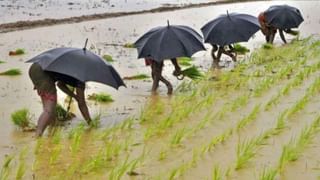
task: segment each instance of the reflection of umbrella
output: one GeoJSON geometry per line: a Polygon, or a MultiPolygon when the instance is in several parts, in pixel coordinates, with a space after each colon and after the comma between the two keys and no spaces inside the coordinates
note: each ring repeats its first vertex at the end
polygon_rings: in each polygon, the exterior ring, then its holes
{"type": "Polygon", "coordinates": [[[265,12],[265,14],[267,22],[277,28],[282,29],[297,28],[304,20],[300,12],[297,8],[286,5],[276,5],[269,7],[265,12]]]}
{"type": "Polygon", "coordinates": [[[260,29],[260,26],[257,18],[250,15],[244,14],[230,13],[232,14],[226,13],[228,14],[221,15],[217,18],[209,22],[201,28],[201,30],[204,36],[205,42],[212,44],[216,44],[222,46],[228,45],[233,43],[240,42],[248,41],[250,37],[260,29]]]}
{"type": "Polygon", "coordinates": [[[177,25],[169,25],[169,22],[167,26],[157,27],[152,29],[145,34],[141,37],[135,42],[135,47],[137,47],[138,53],[138,58],[151,57],[157,61],[161,61],[165,59],[169,59],[179,57],[191,57],[194,53],[205,49],[202,42],[202,37],[195,31],[189,27],[185,26],[177,25]]]}
{"type": "Polygon", "coordinates": [[[41,66],[43,70],[62,74],[70,76],[78,80],[83,82],[92,81],[98,82],[109,85],[117,89],[122,85],[125,86],[125,85],[121,78],[114,68],[109,64],[105,62],[102,58],[89,51],[85,49],[73,48],[57,48],[45,52],[27,61],[31,63],[37,63],[41,66]]]}

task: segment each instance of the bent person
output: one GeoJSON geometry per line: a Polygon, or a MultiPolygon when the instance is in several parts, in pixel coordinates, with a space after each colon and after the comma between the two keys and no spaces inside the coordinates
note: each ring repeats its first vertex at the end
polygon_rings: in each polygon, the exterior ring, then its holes
{"type": "Polygon", "coordinates": [[[213,59],[213,63],[212,66],[215,67],[220,68],[219,64],[222,54],[224,54],[230,57],[235,62],[236,62],[236,58],[237,54],[235,51],[233,46],[232,45],[224,46],[219,46],[215,44],[212,45],[211,55],[213,59]],[[217,54],[214,53],[218,52],[217,53],[217,54]]]}
{"type": "Polygon", "coordinates": [[[29,75],[38,94],[41,97],[41,101],[43,106],[43,111],[40,116],[38,120],[36,132],[36,136],[41,136],[49,124],[54,122],[56,117],[55,113],[57,102],[57,97],[56,82],[58,82],[58,87],[64,92],[68,95],[76,99],[80,110],[87,123],[90,124],[91,120],[87,106],[85,100],[84,92],[85,84],[69,76],[64,75],[47,71],[43,71],[40,65],[34,62],[29,69],[29,75]],[[72,92],[68,87],[67,89],[66,83],[76,88],[76,94],[72,92]]]}
{"type": "MultiPolygon", "coordinates": [[[[159,62],[156,61],[150,57],[146,58],[145,59],[145,63],[148,67],[150,64],[151,68],[151,74],[153,81],[152,89],[152,93],[156,93],[157,88],[159,87],[159,83],[160,81],[164,83],[167,87],[168,89],[167,94],[170,95],[172,94],[173,90],[172,84],[162,76],[163,67],[164,65],[163,61],[159,62]]],[[[179,76],[181,73],[181,69],[177,62],[176,58],[172,58],[171,61],[175,68],[174,72],[173,73],[174,76],[179,76]]]]}

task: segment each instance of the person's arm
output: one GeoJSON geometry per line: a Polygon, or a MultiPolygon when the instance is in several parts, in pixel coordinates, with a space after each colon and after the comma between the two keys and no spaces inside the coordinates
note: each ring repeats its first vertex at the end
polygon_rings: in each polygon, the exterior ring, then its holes
{"type": "Polygon", "coordinates": [[[176,76],[179,76],[181,73],[181,69],[178,63],[176,58],[172,58],[171,61],[175,68],[174,72],[172,73],[176,76]]]}
{"type": "Polygon", "coordinates": [[[84,117],[88,124],[92,123],[91,122],[91,119],[88,108],[86,104],[85,97],[84,88],[82,88],[76,87],[77,100],[79,109],[80,109],[82,116],[84,117]]]}
{"type": "Polygon", "coordinates": [[[286,45],[287,42],[284,35],[283,30],[279,29],[279,33],[282,40],[286,45]]]}
{"type": "Polygon", "coordinates": [[[66,94],[71,97],[76,99],[77,100],[78,99],[77,95],[72,92],[66,85],[66,84],[61,81],[58,81],[57,85],[59,88],[61,90],[66,94]]]}

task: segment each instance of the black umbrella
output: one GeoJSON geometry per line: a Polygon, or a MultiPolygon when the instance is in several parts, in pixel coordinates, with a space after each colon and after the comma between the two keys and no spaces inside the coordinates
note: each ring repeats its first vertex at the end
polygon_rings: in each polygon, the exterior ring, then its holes
{"type": "Polygon", "coordinates": [[[92,81],[98,82],[109,85],[117,89],[121,86],[126,86],[115,69],[111,65],[106,62],[100,57],[93,53],[85,49],[75,48],[56,48],[45,52],[27,61],[29,63],[37,63],[46,71],[59,73],[65,75],[70,76],[78,80],[83,82],[92,81]]]}
{"type": "Polygon", "coordinates": [[[297,28],[304,20],[300,12],[297,8],[291,6],[285,5],[275,5],[270,7],[264,12],[266,17],[266,21],[270,24],[277,28],[282,29],[297,28]]]}
{"type": "Polygon", "coordinates": [[[234,43],[248,41],[250,37],[254,34],[260,29],[260,25],[257,18],[253,16],[246,14],[231,13],[231,14],[227,13],[219,16],[219,17],[209,22],[202,27],[201,30],[204,36],[205,42],[212,44],[216,44],[222,46],[228,45],[234,43]]]}
{"type": "Polygon", "coordinates": [[[201,35],[191,28],[187,26],[177,25],[169,25],[168,21],[168,25],[154,28],[149,31],[137,40],[134,44],[138,51],[138,58],[151,57],[157,61],[162,61],[165,59],[169,59],[179,57],[190,57],[196,52],[202,50],[206,50],[203,44],[201,35]]]}

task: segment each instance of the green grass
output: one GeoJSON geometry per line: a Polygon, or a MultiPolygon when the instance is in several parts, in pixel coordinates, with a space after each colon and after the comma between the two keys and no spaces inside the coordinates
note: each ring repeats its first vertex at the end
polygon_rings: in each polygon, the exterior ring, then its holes
{"type": "Polygon", "coordinates": [[[23,130],[25,130],[34,128],[34,126],[31,121],[31,117],[30,113],[28,109],[23,109],[16,111],[11,114],[11,120],[13,123],[15,125],[23,130]]]}
{"type": "Polygon", "coordinates": [[[115,61],[111,55],[106,55],[108,54],[104,55],[103,56],[102,58],[106,61],[109,62],[114,62],[115,61]]]}
{"type": "Polygon", "coordinates": [[[145,74],[136,74],[138,75],[128,76],[123,78],[123,80],[137,80],[148,79],[151,77],[145,74]]]}
{"type": "Polygon", "coordinates": [[[89,101],[90,100],[93,100],[97,102],[106,103],[112,102],[114,101],[111,96],[112,95],[110,95],[103,93],[97,93],[99,94],[94,93],[88,96],[89,101]]]}
{"type": "Polygon", "coordinates": [[[21,70],[19,69],[9,69],[9,70],[2,72],[0,72],[0,75],[10,76],[14,76],[21,75],[21,70]]]}

